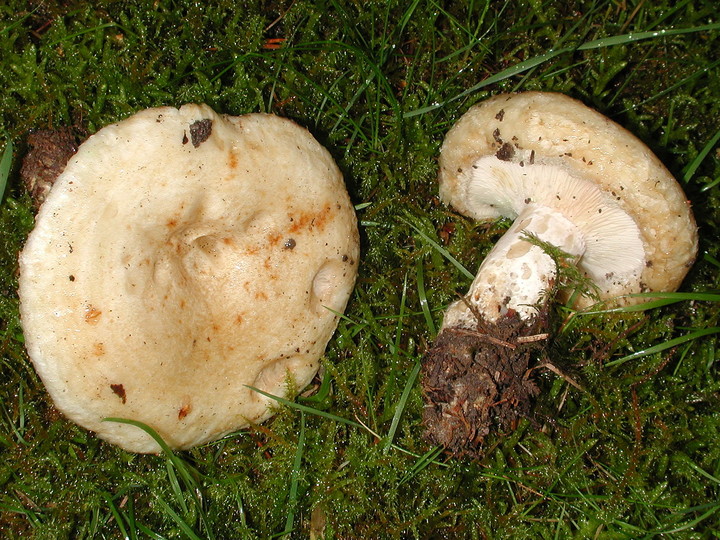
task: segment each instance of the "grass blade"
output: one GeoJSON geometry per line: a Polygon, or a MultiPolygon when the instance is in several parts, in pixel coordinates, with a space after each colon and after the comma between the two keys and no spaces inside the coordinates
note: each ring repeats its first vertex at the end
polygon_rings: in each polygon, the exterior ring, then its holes
{"type": "Polygon", "coordinates": [[[404,117],[408,118],[424,114],[449,104],[490,85],[512,77],[536,67],[560,55],[576,51],[592,50],[626,44],[644,40],[704,31],[710,31],[720,29],[720,23],[714,23],[690,28],[670,29],[663,29],[654,31],[631,33],[593,40],[582,44],[576,47],[564,47],[556,50],[551,49],[545,53],[520,62],[495,74],[452,97],[444,101],[404,113],[404,117]]]}
{"type": "Polygon", "coordinates": [[[155,430],[149,426],[141,422],[134,420],[114,417],[104,418],[104,421],[121,423],[131,425],[140,428],[153,438],[161,448],[166,457],[174,466],[189,489],[198,489],[199,487],[192,473],[198,474],[197,471],[190,471],[189,467],[183,460],[179,458],[155,430]]]}
{"type": "Polygon", "coordinates": [[[149,538],[156,540],[168,540],[163,536],[154,532],[144,525],[138,522],[137,526],[139,530],[149,538]]]}
{"type": "Polygon", "coordinates": [[[106,492],[102,492],[102,495],[106,502],[114,519],[123,538],[129,538],[129,535],[125,527],[125,521],[122,517],[120,512],[114,502],[110,493],[106,492]]]}
{"type": "Polygon", "coordinates": [[[14,146],[12,142],[8,139],[0,161],[0,201],[2,201],[7,184],[12,164],[14,146]]]}
{"type": "Polygon", "coordinates": [[[172,463],[170,460],[166,460],[166,468],[170,487],[176,502],[176,503],[186,515],[189,511],[182,488],[176,474],[172,463]]]}
{"type": "Polygon", "coordinates": [[[411,227],[422,239],[436,250],[459,270],[464,275],[472,281],[476,276],[468,270],[444,248],[434,240],[409,221],[403,218],[398,218],[404,223],[411,227]]]}
{"type": "Polygon", "coordinates": [[[576,312],[576,315],[592,315],[618,313],[640,312],[684,301],[701,301],[720,302],[720,294],[714,293],[697,293],[671,292],[661,293],[640,293],[627,295],[618,297],[619,299],[626,298],[633,298],[648,299],[647,302],[614,308],[602,309],[596,309],[592,306],[584,310],[576,312]]]}
{"type": "Polygon", "coordinates": [[[401,479],[398,485],[402,485],[410,480],[418,474],[437,459],[444,450],[443,446],[437,446],[432,448],[418,459],[413,466],[401,479]]]}
{"type": "Polygon", "coordinates": [[[165,501],[160,497],[156,497],[156,499],[165,512],[178,526],[187,538],[191,540],[202,540],[202,538],[196,534],[180,515],[165,501]]]}
{"type": "MultiPolygon", "coordinates": [[[[717,144],[720,139],[720,130],[718,130],[692,162],[686,168],[683,175],[683,182],[687,183],[693,176],[700,165],[711,151],[717,144]]],[[[1,178],[2,172],[0,168],[0,180],[1,178]]]]}
{"type": "Polygon", "coordinates": [[[418,291],[418,295],[421,308],[427,326],[432,336],[436,335],[437,331],[427,297],[424,281],[424,274],[422,262],[419,258],[416,264],[416,279],[418,291]]]}
{"type": "Polygon", "coordinates": [[[409,376],[400,399],[395,409],[395,411],[388,434],[386,438],[383,451],[387,453],[392,446],[395,434],[398,428],[399,422],[412,389],[421,367],[421,361],[418,359],[409,376]]]}
{"type": "MultiPolygon", "coordinates": [[[[289,407],[312,414],[336,421],[367,431],[380,438],[376,433],[374,433],[361,423],[347,419],[322,411],[305,406],[271,394],[250,386],[246,386],[256,392],[289,407]]],[[[417,458],[417,454],[394,444],[393,443],[392,448],[399,451],[417,458]]],[[[430,460],[436,465],[447,468],[447,464],[430,460]]]]}
{"type": "Polygon", "coordinates": [[[283,405],[299,410],[301,413],[304,412],[346,424],[358,428],[363,428],[360,423],[341,417],[310,407],[300,404],[294,402],[278,396],[273,395],[257,388],[251,386],[247,386],[250,390],[254,391],[283,405]]]}
{"type": "Polygon", "coordinates": [[[720,327],[714,327],[698,330],[668,341],[631,354],[605,364],[608,367],[622,365],[628,361],[633,360],[663,351],[684,343],[709,335],[720,333],[720,327]]]}
{"type": "Polygon", "coordinates": [[[304,451],[305,441],[305,413],[301,411],[300,416],[300,429],[296,452],[291,473],[291,479],[288,500],[288,512],[284,530],[281,536],[289,535],[294,530],[295,511],[298,501],[298,487],[300,471],[304,451]]]}

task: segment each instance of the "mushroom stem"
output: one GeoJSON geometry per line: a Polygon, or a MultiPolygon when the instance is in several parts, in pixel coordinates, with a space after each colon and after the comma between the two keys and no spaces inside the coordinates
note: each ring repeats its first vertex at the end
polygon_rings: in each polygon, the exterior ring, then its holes
{"type": "Polygon", "coordinates": [[[544,339],[525,339],[529,336],[539,336],[545,330],[547,306],[557,274],[557,262],[539,246],[529,240],[531,235],[562,250],[577,261],[586,249],[583,233],[559,212],[543,205],[528,202],[513,224],[490,252],[481,265],[467,295],[450,306],[445,315],[440,335],[426,355],[423,364],[423,387],[426,398],[424,414],[427,439],[455,454],[474,456],[480,455],[480,444],[493,425],[512,430],[519,419],[528,416],[532,399],[537,393],[537,388],[527,376],[530,360],[544,345],[544,339]]]}
{"type": "Polygon", "coordinates": [[[581,257],[585,250],[585,240],[582,232],[559,212],[546,206],[529,202],[508,230],[489,253],[482,263],[466,297],[450,306],[444,317],[443,328],[456,327],[473,328],[477,326],[477,315],[481,314],[485,321],[493,323],[509,313],[516,312],[521,320],[527,321],[538,315],[538,308],[547,298],[547,292],[552,289],[557,275],[556,261],[538,245],[532,243],[528,237],[532,236],[556,247],[577,260],[581,257]]]}

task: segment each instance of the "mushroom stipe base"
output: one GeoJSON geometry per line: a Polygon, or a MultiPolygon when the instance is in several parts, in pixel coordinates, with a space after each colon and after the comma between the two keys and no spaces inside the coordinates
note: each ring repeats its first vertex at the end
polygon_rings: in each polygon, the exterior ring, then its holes
{"type": "Polygon", "coordinates": [[[461,457],[478,458],[483,455],[482,442],[491,431],[498,432],[515,430],[519,420],[530,414],[534,397],[539,393],[539,389],[529,377],[530,362],[545,350],[546,342],[542,334],[547,326],[546,307],[537,316],[524,321],[515,313],[508,314],[492,324],[480,319],[476,329],[449,327],[441,331],[432,347],[424,356],[422,368],[422,382],[425,404],[423,419],[426,439],[432,444],[442,445],[448,453],[461,457]]]}

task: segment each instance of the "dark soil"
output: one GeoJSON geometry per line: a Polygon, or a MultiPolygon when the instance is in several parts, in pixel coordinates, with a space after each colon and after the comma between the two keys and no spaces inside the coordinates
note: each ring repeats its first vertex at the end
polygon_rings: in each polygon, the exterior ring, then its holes
{"type": "Polygon", "coordinates": [[[77,152],[80,141],[80,138],[71,127],[62,129],[42,130],[35,131],[29,134],[28,141],[29,150],[23,160],[21,171],[21,176],[26,187],[31,196],[36,209],[42,204],[56,178],[61,174],[70,158],[77,152]]]}
{"type": "Polygon", "coordinates": [[[529,367],[532,359],[543,351],[547,342],[543,333],[546,326],[544,315],[524,323],[514,313],[492,324],[481,321],[476,329],[446,328],[438,336],[433,346],[424,356],[422,370],[422,383],[425,400],[423,419],[426,439],[431,443],[444,446],[447,452],[454,455],[474,458],[483,456],[482,446],[484,439],[493,431],[510,431],[515,429],[519,420],[530,415],[533,400],[539,389],[529,377],[529,367]]]}

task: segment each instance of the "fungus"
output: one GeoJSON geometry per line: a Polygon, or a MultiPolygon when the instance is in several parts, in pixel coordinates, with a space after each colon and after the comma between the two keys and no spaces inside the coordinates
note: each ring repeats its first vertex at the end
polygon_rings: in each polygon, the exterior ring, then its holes
{"type": "Polygon", "coordinates": [[[146,110],[102,129],[85,141],[60,174],[39,210],[35,226],[20,257],[21,314],[28,353],[57,408],[70,419],[131,452],[159,452],[159,445],[141,429],[130,424],[102,421],[110,416],[131,419],[152,427],[174,449],[186,449],[271,417],[272,400],[250,389],[249,385],[279,397],[304,388],[316,373],[322,355],[350,295],[356,277],[359,246],[356,218],[341,175],[329,153],[304,129],[289,120],[270,115],[220,116],[207,106],[190,104],[178,109],[167,107],[146,110]]]}
{"type": "Polygon", "coordinates": [[[531,92],[496,96],[470,109],[449,131],[441,149],[439,178],[441,199],[461,213],[481,221],[507,217],[515,221],[484,259],[467,295],[448,306],[438,338],[423,362],[423,386],[426,402],[424,417],[427,438],[454,454],[481,455],[481,443],[493,426],[511,430],[519,419],[529,413],[531,401],[538,389],[527,375],[530,360],[546,338],[548,306],[558,281],[558,262],[576,265],[577,272],[593,284],[594,294],[585,294],[569,300],[577,307],[585,307],[597,299],[617,298],[619,304],[642,301],[625,295],[646,291],[675,291],[695,259],[698,235],[690,207],[680,186],[652,152],[628,131],[576,100],[560,94],[531,92]]]}

